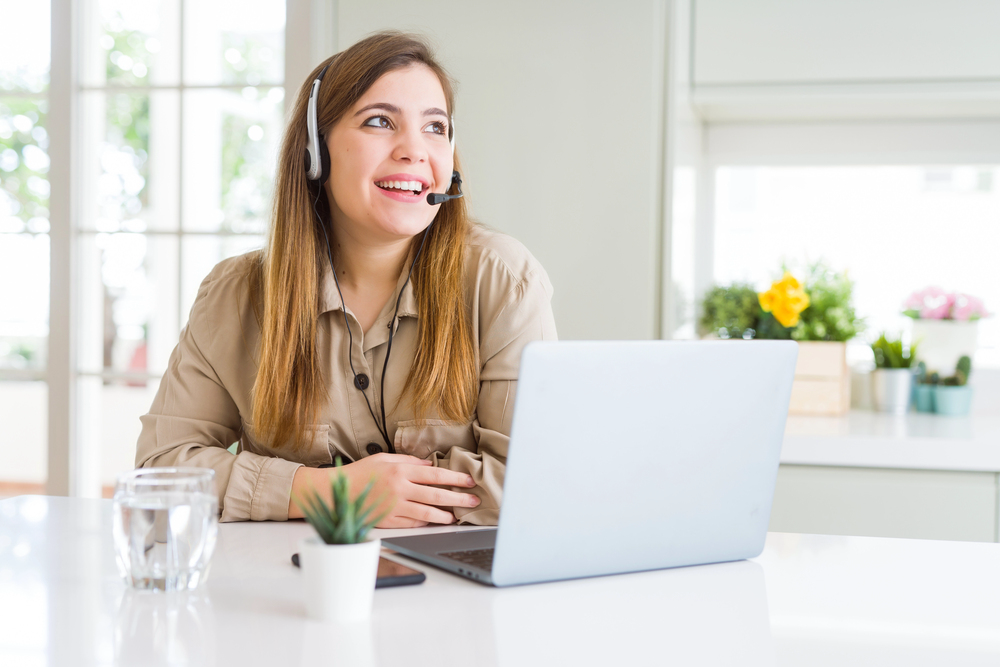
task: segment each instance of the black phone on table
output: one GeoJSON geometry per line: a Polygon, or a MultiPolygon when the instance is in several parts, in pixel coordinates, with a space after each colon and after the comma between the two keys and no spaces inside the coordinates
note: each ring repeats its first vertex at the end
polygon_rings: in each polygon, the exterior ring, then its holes
{"type": "MultiPolygon", "coordinates": [[[[410,585],[422,583],[426,579],[426,575],[420,571],[390,560],[380,556],[375,589],[381,588],[410,585]]],[[[299,553],[294,553],[291,558],[293,566],[300,567],[299,553]]]]}

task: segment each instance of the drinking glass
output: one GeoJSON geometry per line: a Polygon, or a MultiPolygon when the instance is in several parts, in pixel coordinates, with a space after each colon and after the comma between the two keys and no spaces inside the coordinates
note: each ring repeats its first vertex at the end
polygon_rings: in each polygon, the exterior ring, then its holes
{"type": "Polygon", "coordinates": [[[202,468],[143,468],[118,476],[114,498],[114,539],[119,569],[128,586],[139,589],[171,591],[196,589],[206,578],[217,535],[218,509],[214,470],[202,468]]]}

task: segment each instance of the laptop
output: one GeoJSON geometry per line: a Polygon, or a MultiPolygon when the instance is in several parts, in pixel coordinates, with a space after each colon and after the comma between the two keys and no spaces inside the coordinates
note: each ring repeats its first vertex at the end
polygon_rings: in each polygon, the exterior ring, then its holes
{"type": "Polygon", "coordinates": [[[797,344],[790,341],[565,341],[530,343],[522,354],[498,527],[384,539],[383,545],[401,554],[485,584],[507,586],[746,559],[761,554],[767,530],[797,354],[797,344]]]}

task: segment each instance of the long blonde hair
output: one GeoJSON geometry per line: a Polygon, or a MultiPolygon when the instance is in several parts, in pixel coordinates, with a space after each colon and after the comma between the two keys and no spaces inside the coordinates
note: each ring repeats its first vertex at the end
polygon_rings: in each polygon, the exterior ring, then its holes
{"type": "MultiPolygon", "coordinates": [[[[320,278],[327,269],[327,247],[313,207],[304,164],[307,140],[306,115],[311,84],[323,67],[329,66],[317,96],[318,129],[323,136],[383,74],[415,64],[424,64],[438,76],[451,114],[455,109],[452,81],[420,38],[397,32],[380,32],[369,37],[318,65],[301,87],[284,136],[273,203],[271,227],[266,248],[251,261],[248,271],[249,296],[261,330],[258,369],[252,396],[252,419],[258,435],[279,447],[290,441],[293,448],[299,445],[307,425],[313,421],[321,400],[329,397],[316,349],[320,278]]],[[[440,205],[411,278],[418,309],[418,345],[403,391],[418,417],[434,409],[446,419],[468,421],[478,397],[478,368],[464,286],[465,241],[470,225],[465,199],[455,199],[440,205]]],[[[316,206],[325,225],[330,219],[330,206],[324,191],[316,206]]]]}

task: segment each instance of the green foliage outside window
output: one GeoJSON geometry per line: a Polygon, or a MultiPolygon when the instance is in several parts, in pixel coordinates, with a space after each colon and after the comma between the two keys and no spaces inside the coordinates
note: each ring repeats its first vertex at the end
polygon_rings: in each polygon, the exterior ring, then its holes
{"type": "Polygon", "coordinates": [[[0,219],[7,232],[48,232],[49,187],[46,175],[49,171],[48,144],[48,135],[45,129],[45,124],[48,101],[26,98],[6,98],[0,104],[0,219]],[[10,228],[12,218],[21,220],[23,224],[18,229],[10,228]]]}

